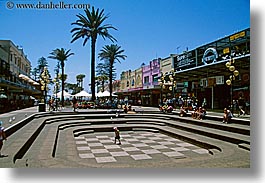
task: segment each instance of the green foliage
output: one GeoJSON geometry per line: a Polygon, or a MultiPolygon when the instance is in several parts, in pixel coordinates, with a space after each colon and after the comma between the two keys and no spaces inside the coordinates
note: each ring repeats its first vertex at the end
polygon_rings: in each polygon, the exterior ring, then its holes
{"type": "MultiPolygon", "coordinates": [[[[58,75],[58,73],[57,73],[57,77],[60,77],[57,79],[61,79],[62,81],[62,91],[64,90],[64,86],[67,75],[64,74],[64,67],[65,63],[63,62],[67,61],[68,57],[72,56],[73,54],[74,56],[74,53],[70,53],[71,50],[69,49],[67,50],[63,48],[60,49],[58,48],[56,49],[51,52],[49,57],[48,58],[54,59],[60,62],[59,63],[57,66],[58,68],[60,67],[62,71],[61,75],[58,75]]],[[[64,92],[62,92],[61,99],[62,97],[62,106],[64,106],[64,100],[63,93],[64,92]]]]}
{"type": "Polygon", "coordinates": [[[80,14],[76,15],[78,19],[76,20],[77,21],[71,24],[75,26],[76,27],[71,30],[72,36],[71,44],[72,43],[80,38],[84,39],[83,46],[85,46],[88,40],[91,38],[91,83],[92,99],[94,102],[95,98],[95,55],[96,41],[98,36],[101,36],[104,40],[107,38],[111,40],[112,42],[117,40],[110,34],[109,35],[109,30],[111,29],[118,30],[109,24],[103,24],[108,17],[104,15],[104,9],[100,10],[93,7],[92,6],[92,10],[87,9],[84,11],[85,15],[80,14]]]}
{"type": "Polygon", "coordinates": [[[119,46],[116,44],[110,44],[112,45],[107,45],[103,47],[100,51],[99,56],[100,60],[103,60],[108,63],[109,84],[110,92],[110,100],[112,100],[112,86],[113,76],[114,64],[117,60],[120,64],[120,59],[125,60],[127,56],[123,54],[124,50],[121,49],[121,46],[119,46]]]}

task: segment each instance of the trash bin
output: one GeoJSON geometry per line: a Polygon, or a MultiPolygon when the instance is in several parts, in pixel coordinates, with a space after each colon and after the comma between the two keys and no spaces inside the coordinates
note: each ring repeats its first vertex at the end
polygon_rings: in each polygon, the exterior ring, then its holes
{"type": "Polygon", "coordinates": [[[39,103],[39,112],[46,112],[46,108],[45,103],[39,103]]]}

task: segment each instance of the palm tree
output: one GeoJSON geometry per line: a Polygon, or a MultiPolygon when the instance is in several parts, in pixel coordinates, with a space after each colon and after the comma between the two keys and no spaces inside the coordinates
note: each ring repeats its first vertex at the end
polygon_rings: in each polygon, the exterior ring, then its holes
{"type": "Polygon", "coordinates": [[[120,63],[120,59],[126,60],[124,59],[128,56],[121,54],[125,51],[123,50],[121,50],[121,46],[116,45],[112,44],[111,45],[107,45],[103,47],[104,48],[100,50],[99,57],[102,60],[108,60],[109,62],[109,77],[110,95],[110,99],[112,102],[112,82],[113,74],[114,64],[116,60],[120,63]]]}
{"type": "Polygon", "coordinates": [[[62,83],[62,91],[61,95],[62,105],[64,108],[64,89],[65,79],[64,75],[65,77],[64,70],[65,62],[68,58],[69,57],[72,55],[74,55],[74,53],[70,53],[71,49],[67,50],[63,48],[60,49],[58,48],[54,50],[49,54],[52,55],[47,58],[49,58],[57,60],[60,62],[60,66],[62,71],[61,77],[62,83]]]}
{"type": "Polygon", "coordinates": [[[81,90],[83,90],[83,81],[85,77],[85,75],[84,74],[80,74],[76,76],[77,82],[79,84],[77,85],[81,87],[81,90]]]}
{"type": "Polygon", "coordinates": [[[77,27],[72,29],[70,33],[73,33],[71,43],[72,43],[80,38],[84,38],[83,47],[91,37],[91,82],[92,100],[95,101],[95,55],[96,41],[98,36],[100,36],[104,39],[107,38],[111,40],[113,42],[117,40],[113,37],[113,36],[109,34],[108,30],[111,29],[118,30],[109,24],[105,24],[104,26],[103,22],[109,17],[104,15],[104,8],[100,11],[99,9],[95,10],[93,6],[91,11],[87,9],[83,11],[85,11],[85,16],[81,14],[75,15],[79,18],[76,22],[72,23],[72,25],[76,25],[77,27]]]}

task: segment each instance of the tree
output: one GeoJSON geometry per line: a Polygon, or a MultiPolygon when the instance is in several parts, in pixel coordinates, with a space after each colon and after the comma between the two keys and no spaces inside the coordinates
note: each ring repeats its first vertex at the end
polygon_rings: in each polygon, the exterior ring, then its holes
{"type": "Polygon", "coordinates": [[[68,91],[68,93],[71,89],[71,92],[69,92],[73,95],[79,92],[77,84],[69,83],[65,83],[65,87],[68,91]]]}
{"type": "Polygon", "coordinates": [[[45,57],[41,57],[38,61],[38,69],[40,73],[42,73],[44,69],[44,67],[47,67],[48,66],[48,62],[45,57]]]}
{"type": "Polygon", "coordinates": [[[81,89],[82,91],[83,89],[83,81],[85,77],[85,75],[84,74],[80,74],[76,76],[77,83],[78,85],[81,89]]]}
{"type": "Polygon", "coordinates": [[[37,73],[38,75],[39,73],[39,77],[40,79],[40,74],[43,73],[45,67],[48,67],[48,62],[45,57],[42,57],[38,59],[38,64],[36,68],[37,70],[36,69],[37,73]]]}
{"type": "Polygon", "coordinates": [[[61,77],[62,83],[62,90],[61,94],[62,106],[64,106],[64,89],[65,79],[64,75],[65,77],[64,71],[65,61],[67,61],[68,57],[71,57],[69,56],[74,55],[74,53],[70,53],[71,49],[67,50],[63,48],[60,49],[58,48],[54,50],[49,54],[52,56],[47,57],[53,59],[54,59],[59,61],[62,72],[61,75],[62,79],[61,77]]]}
{"type": "Polygon", "coordinates": [[[58,79],[62,81],[64,78],[64,84],[66,82],[68,75],[67,74],[61,75],[63,74],[58,74],[58,79]]]}
{"type": "Polygon", "coordinates": [[[116,44],[110,44],[112,45],[107,45],[103,47],[104,48],[100,50],[99,57],[102,60],[108,60],[109,62],[109,76],[110,94],[110,99],[112,102],[112,83],[113,79],[112,74],[114,67],[115,60],[116,62],[117,60],[120,64],[120,59],[126,60],[124,59],[128,56],[121,54],[125,51],[123,50],[121,50],[121,46],[119,46],[116,44]]]}
{"type": "Polygon", "coordinates": [[[31,72],[31,74],[34,78],[34,80],[37,80],[37,74],[39,73],[38,68],[34,68],[31,72]]]}
{"type": "Polygon", "coordinates": [[[95,52],[97,37],[100,36],[105,40],[105,38],[109,38],[112,42],[116,41],[116,40],[113,36],[109,34],[108,30],[111,29],[118,30],[109,24],[104,24],[103,25],[104,21],[109,17],[104,15],[104,8],[100,11],[99,9],[95,10],[93,6],[91,11],[87,9],[83,11],[85,11],[85,16],[81,14],[75,15],[79,18],[78,19],[77,21],[71,24],[77,26],[71,30],[71,33],[73,33],[71,43],[81,38],[84,38],[83,46],[85,46],[88,40],[91,38],[91,82],[92,100],[95,101],[95,52]]]}
{"type": "Polygon", "coordinates": [[[101,86],[102,86],[102,90],[100,91],[104,92],[104,89],[105,81],[107,81],[109,73],[108,75],[108,64],[104,63],[106,64],[102,63],[98,63],[97,67],[96,68],[97,77],[96,78],[97,81],[100,82],[101,86]]]}

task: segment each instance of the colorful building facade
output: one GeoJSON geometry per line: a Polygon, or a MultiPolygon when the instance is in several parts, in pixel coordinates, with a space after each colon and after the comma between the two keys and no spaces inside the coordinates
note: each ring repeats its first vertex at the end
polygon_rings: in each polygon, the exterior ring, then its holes
{"type": "Polygon", "coordinates": [[[132,100],[133,104],[140,104],[146,106],[158,106],[160,100],[162,96],[160,92],[172,92],[173,94],[162,93],[166,97],[177,98],[180,96],[184,98],[196,98],[200,106],[203,101],[207,101],[207,108],[216,109],[221,109],[228,106],[231,106],[233,100],[237,101],[239,98],[243,98],[246,103],[250,104],[250,28],[249,28],[201,46],[189,51],[187,50],[180,54],[174,54],[162,59],[155,59],[149,62],[149,64],[141,67],[137,70],[142,70],[142,76],[140,76],[140,72],[132,74],[132,71],[124,71],[121,75],[121,82],[123,86],[118,94],[120,98],[126,96],[128,100],[132,100]],[[173,91],[162,91],[162,89],[157,80],[161,77],[161,73],[166,74],[170,73],[174,72],[174,86],[173,91]],[[227,86],[227,81],[231,76],[231,72],[226,66],[227,62],[229,62],[232,61],[234,66],[238,72],[238,76],[234,77],[231,84],[227,86]],[[142,78],[142,87],[136,87],[135,82],[138,78],[142,78]]]}

